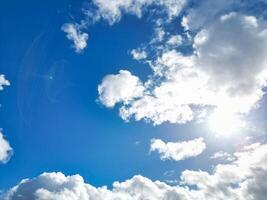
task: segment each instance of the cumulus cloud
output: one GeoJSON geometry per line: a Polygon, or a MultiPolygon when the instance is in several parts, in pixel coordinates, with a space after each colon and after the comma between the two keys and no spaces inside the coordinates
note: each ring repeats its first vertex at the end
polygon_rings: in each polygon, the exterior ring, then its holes
{"type": "Polygon", "coordinates": [[[201,29],[194,37],[192,46],[195,51],[190,55],[186,55],[176,50],[171,50],[167,49],[150,64],[153,73],[150,77],[144,84],[146,92],[141,96],[126,104],[122,103],[120,110],[120,116],[126,120],[130,119],[151,121],[155,124],[160,124],[164,122],[177,123],[184,123],[203,116],[207,109],[217,109],[217,112],[228,112],[240,114],[247,113],[258,104],[264,94],[263,88],[266,86],[267,74],[267,59],[266,55],[267,49],[267,27],[265,22],[253,16],[242,15],[235,13],[230,13],[220,17],[212,23],[201,29]]]}
{"type": "Polygon", "coordinates": [[[133,59],[138,60],[146,59],[147,58],[147,54],[146,53],[144,50],[137,49],[133,49],[131,52],[131,54],[133,58],[133,59]]]}
{"type": "Polygon", "coordinates": [[[142,96],[144,91],[144,87],[139,78],[131,74],[129,71],[125,70],[121,70],[120,69],[119,74],[114,75],[112,74],[107,76],[103,78],[102,82],[98,87],[99,96],[99,100],[106,106],[109,107],[113,107],[116,103],[121,102],[125,103],[123,104],[128,104],[129,102],[135,98],[142,96]]]}
{"type": "Polygon", "coordinates": [[[148,178],[138,175],[123,182],[114,182],[111,190],[104,186],[97,188],[84,182],[83,178],[79,175],[67,176],[61,173],[44,173],[35,178],[22,180],[18,185],[12,188],[3,195],[0,199],[7,200],[108,200],[141,200],[145,199],[152,200],[204,200],[222,200],[226,199],[231,200],[262,200],[266,199],[266,195],[267,187],[266,183],[267,173],[267,144],[256,143],[246,147],[239,151],[235,152],[236,160],[226,164],[217,164],[212,172],[186,170],[182,172],[179,184],[172,186],[160,181],[153,181],[148,178]]]}
{"type": "Polygon", "coordinates": [[[100,15],[103,19],[108,21],[110,25],[114,24],[114,23],[119,21],[124,13],[128,13],[136,16],[140,18],[142,15],[144,10],[145,10],[150,6],[160,6],[164,11],[167,15],[170,20],[174,17],[178,16],[182,9],[188,1],[184,0],[125,0],[93,0],[93,3],[97,6],[98,10],[98,15],[95,16],[97,16],[98,19],[100,15]]]}
{"type": "Polygon", "coordinates": [[[0,134],[0,163],[5,163],[9,161],[7,160],[9,160],[11,156],[13,151],[8,141],[5,139],[3,134],[2,133],[1,131],[0,134]]]}
{"type": "Polygon", "coordinates": [[[10,84],[10,82],[9,81],[5,79],[5,75],[1,74],[0,75],[0,90],[3,90],[4,88],[4,86],[9,86],[10,84]]]}
{"type": "Polygon", "coordinates": [[[186,159],[191,157],[195,157],[199,155],[206,149],[206,145],[203,138],[198,138],[193,140],[180,142],[170,142],[166,143],[163,141],[159,139],[152,139],[151,141],[150,148],[150,152],[151,152],[155,151],[159,153],[161,161],[162,160],[173,160],[178,161],[186,159]]]}
{"type": "Polygon", "coordinates": [[[87,33],[83,33],[80,29],[79,25],[76,24],[66,23],[62,25],[61,29],[67,34],[66,36],[69,40],[73,41],[73,48],[75,48],[75,51],[78,53],[85,49],[87,45],[88,35],[87,33]]]}

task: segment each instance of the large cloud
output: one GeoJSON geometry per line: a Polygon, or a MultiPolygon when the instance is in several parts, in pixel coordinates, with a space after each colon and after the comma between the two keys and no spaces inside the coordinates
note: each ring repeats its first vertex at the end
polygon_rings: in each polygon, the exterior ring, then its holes
{"type": "Polygon", "coordinates": [[[267,144],[256,143],[244,148],[235,154],[236,159],[227,164],[218,164],[211,173],[204,171],[198,171],[186,170],[182,172],[180,185],[171,186],[159,181],[154,181],[139,175],[123,182],[114,182],[111,191],[105,187],[97,188],[84,182],[83,178],[79,175],[67,176],[61,173],[44,173],[33,179],[27,179],[23,180],[17,185],[4,194],[0,199],[7,200],[145,200],[143,199],[152,200],[221,200],[262,200],[266,199],[267,183],[266,185],[267,171],[267,144]]]}
{"type": "Polygon", "coordinates": [[[177,161],[183,160],[191,157],[195,157],[199,155],[206,149],[206,145],[203,140],[203,138],[198,138],[193,140],[180,142],[170,142],[166,143],[159,139],[152,139],[151,141],[150,148],[150,152],[156,151],[160,154],[160,159],[164,160],[168,160],[171,159],[177,161]]]}
{"type": "MultiPolygon", "coordinates": [[[[267,28],[266,23],[252,16],[247,16],[234,13],[230,13],[222,16],[212,23],[200,30],[193,39],[193,45],[194,53],[191,55],[185,55],[175,50],[166,49],[157,59],[152,62],[151,66],[154,72],[147,82],[144,83],[146,92],[140,97],[130,102],[124,103],[120,109],[120,114],[123,119],[128,120],[133,117],[137,120],[145,119],[151,121],[155,124],[160,124],[167,121],[171,123],[184,123],[204,115],[207,108],[217,108],[218,111],[237,113],[246,113],[256,106],[262,98],[264,94],[263,89],[266,85],[267,75],[267,28]]],[[[123,81],[119,84],[116,85],[123,85],[123,81]]]]}
{"type": "Polygon", "coordinates": [[[3,134],[2,133],[1,131],[0,134],[0,163],[6,163],[9,159],[12,154],[13,151],[8,141],[5,139],[3,134]]]}

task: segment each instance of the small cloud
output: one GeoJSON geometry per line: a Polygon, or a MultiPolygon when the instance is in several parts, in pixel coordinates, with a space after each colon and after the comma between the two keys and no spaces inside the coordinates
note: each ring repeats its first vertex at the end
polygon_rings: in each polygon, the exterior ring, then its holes
{"type": "Polygon", "coordinates": [[[221,151],[214,153],[210,158],[210,159],[217,160],[230,161],[234,161],[236,158],[232,155],[228,153],[223,151],[221,151]]]}
{"type": "Polygon", "coordinates": [[[67,35],[66,37],[70,40],[73,41],[73,48],[75,48],[75,51],[78,53],[82,52],[82,50],[86,48],[87,45],[88,35],[89,34],[81,32],[79,25],[68,23],[66,23],[62,25],[61,30],[68,34],[67,35]]]}
{"type": "Polygon", "coordinates": [[[173,170],[167,170],[169,171],[165,171],[163,175],[169,177],[174,175],[175,171],[173,170]]]}
{"type": "Polygon", "coordinates": [[[0,129],[0,163],[4,163],[8,162],[13,153],[13,149],[11,147],[9,143],[4,137],[4,136],[1,131],[0,129]]]}
{"type": "Polygon", "coordinates": [[[165,180],[166,183],[172,185],[176,185],[180,182],[177,180],[165,180]]]}
{"type": "Polygon", "coordinates": [[[170,142],[166,143],[159,139],[152,139],[151,141],[150,148],[150,152],[156,151],[159,153],[161,161],[162,160],[173,160],[177,161],[184,160],[188,158],[195,157],[199,155],[206,149],[206,145],[203,140],[205,140],[202,138],[198,138],[193,140],[188,141],[176,142],[170,142]]]}
{"type": "Polygon", "coordinates": [[[181,45],[183,41],[183,39],[181,35],[174,35],[170,36],[170,37],[167,42],[168,45],[177,46],[181,45]]]}
{"type": "Polygon", "coordinates": [[[142,60],[147,58],[147,55],[145,51],[138,49],[133,49],[131,52],[131,54],[133,58],[133,59],[138,60],[142,60]]]}
{"type": "Polygon", "coordinates": [[[144,89],[143,85],[139,79],[139,78],[131,74],[129,71],[125,70],[120,70],[118,74],[110,74],[103,78],[102,82],[98,87],[99,99],[103,105],[104,104],[107,107],[113,107],[116,103],[121,102],[125,103],[126,104],[133,99],[137,97],[142,96],[144,89]]]}
{"type": "Polygon", "coordinates": [[[4,86],[9,86],[10,84],[10,82],[9,81],[5,79],[5,75],[1,74],[0,75],[0,90],[3,90],[4,88],[4,86]]]}

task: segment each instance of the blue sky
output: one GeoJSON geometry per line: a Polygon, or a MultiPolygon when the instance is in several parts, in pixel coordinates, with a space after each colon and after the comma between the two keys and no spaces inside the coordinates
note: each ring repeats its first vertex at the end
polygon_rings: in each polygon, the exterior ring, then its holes
{"type": "MultiPolygon", "coordinates": [[[[125,6],[125,1],[119,1],[119,10],[113,9],[118,4],[102,0],[86,1],[48,0],[42,3],[31,0],[21,1],[2,0],[0,5],[0,71],[10,83],[10,87],[0,82],[5,87],[0,93],[0,122],[1,132],[13,151],[0,166],[0,189],[4,194],[23,179],[37,177],[44,172],[52,173],[57,172],[70,176],[79,174],[85,182],[97,187],[107,185],[110,190],[114,181],[137,181],[131,177],[139,174],[151,180],[158,180],[171,185],[177,185],[182,173],[187,170],[197,171],[202,170],[216,177],[218,162],[215,152],[227,152],[230,160],[220,157],[224,166],[228,162],[243,169],[241,158],[237,152],[242,151],[241,155],[260,155],[263,161],[266,156],[266,98],[264,94],[267,77],[264,73],[267,68],[265,57],[267,50],[264,46],[267,42],[265,12],[266,1],[227,3],[223,0],[219,0],[213,7],[211,1],[150,1],[140,7],[142,15],[138,15],[138,1],[129,1],[131,5],[125,6]],[[61,29],[65,23],[74,26],[78,38],[87,33],[86,47],[77,50],[73,43],[74,38],[66,38],[70,30],[61,29]],[[146,54],[145,58],[135,59],[131,53],[133,49],[146,54]],[[180,35],[182,41],[171,44],[170,37],[180,35]],[[163,142],[153,150],[153,138],[163,142]],[[199,138],[203,140],[196,147],[189,141],[195,141],[199,138]],[[197,81],[186,73],[199,73],[197,81]],[[180,5],[170,16],[172,5],[180,5]],[[127,70],[126,80],[120,70],[127,70]],[[162,41],[158,35],[161,30],[164,34],[162,41]],[[93,16],[85,15],[85,10],[92,12],[93,16]],[[187,26],[181,22],[185,19],[189,20],[187,26]],[[119,114],[119,109],[125,109],[125,114],[119,114]],[[185,70],[182,74],[176,74],[180,69],[185,70]],[[245,148],[254,144],[254,148],[245,148]],[[136,92],[138,86],[141,92],[136,92]]],[[[251,177],[258,181],[251,172],[251,176],[240,179],[236,184],[248,184],[251,177]]],[[[4,200],[17,199],[15,192],[9,196],[0,197],[4,200]]],[[[47,197],[41,193],[42,199],[65,199],[61,196],[47,197]]],[[[29,200],[36,199],[32,196],[27,197],[21,188],[22,196],[29,200]]],[[[150,197],[147,192],[144,196],[150,199],[165,199],[162,197],[150,197]]],[[[203,188],[199,187],[200,199],[204,197],[203,188]]],[[[266,186],[259,185],[261,191],[266,191],[266,186]]],[[[257,199],[262,199],[251,191],[251,195],[257,199]]],[[[242,194],[233,192],[239,199],[246,191],[242,194]]],[[[48,191],[53,195],[54,190],[48,187],[48,191]]],[[[184,183],[190,185],[189,181],[185,178],[184,183]]],[[[64,186],[57,186],[63,190],[64,186]]]]}

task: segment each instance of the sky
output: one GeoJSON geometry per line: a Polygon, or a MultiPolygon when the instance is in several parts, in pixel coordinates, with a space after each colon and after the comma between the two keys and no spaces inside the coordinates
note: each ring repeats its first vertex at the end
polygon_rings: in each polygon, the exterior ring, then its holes
{"type": "Polygon", "coordinates": [[[266,125],[267,101],[265,93],[267,85],[267,0],[103,0],[64,0],[39,2],[32,0],[1,0],[0,5],[0,200],[223,200],[265,200],[267,195],[267,160],[266,125]]]}

